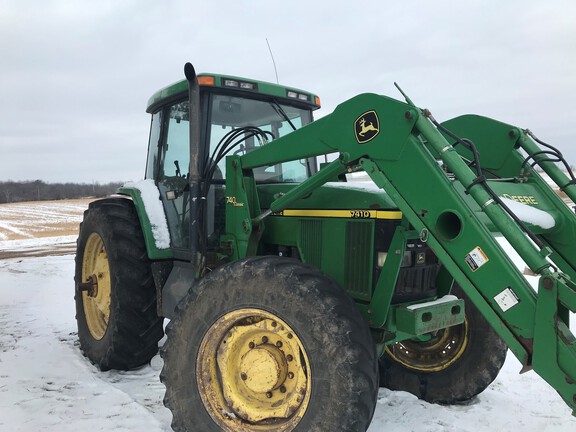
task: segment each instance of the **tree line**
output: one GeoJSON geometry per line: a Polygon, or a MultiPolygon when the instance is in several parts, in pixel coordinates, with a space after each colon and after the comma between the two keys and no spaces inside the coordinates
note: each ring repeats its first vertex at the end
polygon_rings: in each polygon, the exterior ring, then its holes
{"type": "Polygon", "coordinates": [[[0,203],[8,203],[30,201],[56,200],[95,197],[103,197],[115,193],[117,188],[124,184],[121,182],[112,182],[104,184],[96,183],[47,183],[41,180],[31,181],[10,181],[0,181],[0,203]]]}

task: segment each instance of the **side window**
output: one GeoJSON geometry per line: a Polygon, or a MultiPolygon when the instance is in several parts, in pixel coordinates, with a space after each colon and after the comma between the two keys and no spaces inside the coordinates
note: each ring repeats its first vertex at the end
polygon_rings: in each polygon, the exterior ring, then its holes
{"type": "Polygon", "coordinates": [[[166,125],[167,131],[165,135],[166,139],[163,147],[163,151],[161,175],[162,178],[178,176],[179,177],[187,177],[189,170],[189,139],[188,102],[182,102],[174,105],[169,108],[167,121],[166,125]]]}
{"type": "Polygon", "coordinates": [[[149,179],[153,179],[157,177],[158,158],[159,154],[160,138],[162,111],[160,111],[152,115],[150,131],[147,163],[146,167],[145,178],[149,179]]]}
{"type": "Polygon", "coordinates": [[[163,203],[170,233],[172,246],[176,248],[189,248],[190,203],[189,180],[189,126],[188,101],[183,101],[170,106],[164,109],[163,131],[160,148],[160,164],[157,183],[163,203]]]}

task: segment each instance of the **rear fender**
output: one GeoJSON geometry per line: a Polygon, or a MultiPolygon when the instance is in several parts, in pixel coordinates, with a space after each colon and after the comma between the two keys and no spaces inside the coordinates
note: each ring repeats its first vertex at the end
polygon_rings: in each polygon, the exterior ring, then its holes
{"type": "Polygon", "coordinates": [[[118,194],[111,198],[105,198],[108,199],[127,199],[132,201],[138,215],[144,239],[148,257],[151,260],[157,260],[173,258],[173,251],[169,248],[161,248],[157,246],[157,242],[153,232],[153,226],[148,215],[140,192],[137,188],[124,186],[118,189],[118,194]]]}

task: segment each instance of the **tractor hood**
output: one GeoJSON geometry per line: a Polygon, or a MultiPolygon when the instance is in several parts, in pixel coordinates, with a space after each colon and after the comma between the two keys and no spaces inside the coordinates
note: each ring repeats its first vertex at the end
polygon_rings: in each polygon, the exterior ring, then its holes
{"type": "MultiPolygon", "coordinates": [[[[353,182],[329,182],[314,191],[304,198],[297,201],[288,209],[281,213],[286,216],[390,219],[402,219],[402,214],[387,193],[371,182],[351,181],[353,182]]],[[[522,193],[518,192],[515,185],[495,183],[492,187],[514,212],[536,234],[559,232],[563,226],[561,217],[549,203],[549,199],[536,191],[530,190],[527,196],[526,185],[522,185],[522,193]]],[[[282,184],[262,184],[258,185],[260,203],[262,210],[268,209],[275,196],[280,193],[286,193],[297,185],[292,182],[282,184]]],[[[455,188],[491,232],[499,231],[458,182],[455,182],[455,188]]]]}
{"type": "MultiPolygon", "coordinates": [[[[306,210],[309,215],[311,211],[321,211],[328,210],[340,212],[326,215],[319,214],[315,216],[352,217],[371,217],[369,216],[355,216],[352,212],[360,210],[371,211],[393,211],[397,213],[395,218],[400,219],[401,215],[397,207],[388,195],[381,189],[371,182],[328,182],[305,197],[295,202],[286,212],[301,210],[306,210]]],[[[282,184],[262,184],[258,186],[261,209],[268,209],[276,194],[288,192],[298,184],[292,183],[282,184]]]]}

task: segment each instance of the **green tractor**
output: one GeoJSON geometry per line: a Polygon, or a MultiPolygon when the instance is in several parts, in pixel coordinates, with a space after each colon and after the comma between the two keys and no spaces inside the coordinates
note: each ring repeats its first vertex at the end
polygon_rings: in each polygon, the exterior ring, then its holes
{"type": "Polygon", "coordinates": [[[406,103],[373,94],[362,94],[339,105],[333,113],[313,122],[313,111],[320,107],[320,99],[310,92],[254,80],[214,74],[196,74],[189,62],[185,67],[186,79],[158,91],[149,101],[147,110],[152,116],[145,180],[123,186],[115,196],[92,202],[80,227],[76,260],[76,310],[81,351],[100,369],[130,369],[146,364],[157,352],[165,318],[170,319],[161,353],[165,363],[160,377],[166,387],[165,405],[172,411],[174,431],[367,431],[374,412],[379,386],[408,391],[429,402],[449,404],[468,400],[481,392],[497,377],[509,348],[527,370],[533,369],[552,385],[571,408],[576,408],[576,341],[569,328],[569,315],[576,310],[575,216],[533,168],[538,164],[573,201],[576,197],[576,179],[567,177],[555,164],[563,156],[525,130],[480,116],[462,116],[441,124],[405,97],[406,103]],[[496,235],[505,237],[541,281],[536,293],[497,242],[496,235]],[[370,182],[347,181],[355,172],[369,177],[370,182]]]}

